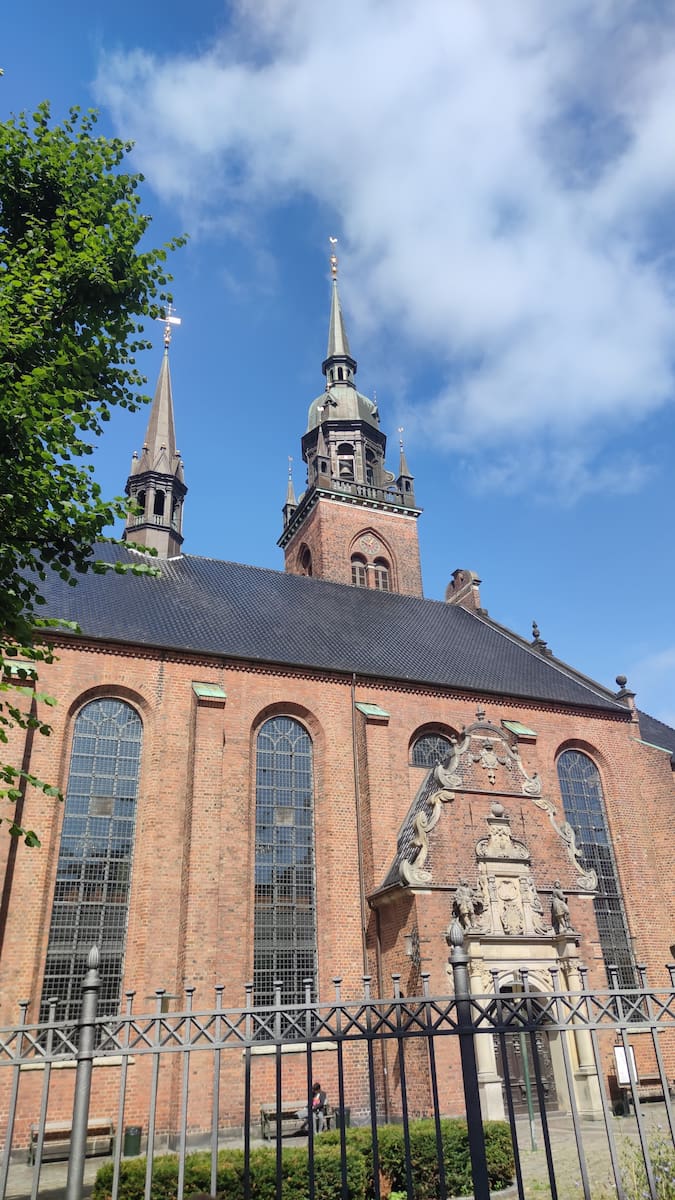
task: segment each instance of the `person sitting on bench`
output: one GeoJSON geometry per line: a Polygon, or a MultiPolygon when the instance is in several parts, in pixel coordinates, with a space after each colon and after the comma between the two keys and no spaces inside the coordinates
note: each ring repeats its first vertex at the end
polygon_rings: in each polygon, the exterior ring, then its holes
{"type": "Polygon", "coordinates": [[[326,1092],[322,1090],[320,1082],[317,1081],[313,1083],[312,1092],[312,1112],[314,1123],[315,1132],[321,1132],[326,1129],[327,1125],[326,1116],[326,1109],[327,1101],[326,1092]]]}

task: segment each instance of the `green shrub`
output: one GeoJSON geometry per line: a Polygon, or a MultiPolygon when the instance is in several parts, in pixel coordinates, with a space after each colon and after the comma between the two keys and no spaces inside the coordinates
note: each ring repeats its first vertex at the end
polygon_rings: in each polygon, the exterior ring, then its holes
{"type": "MultiPolygon", "coordinates": [[[[339,1146],[316,1146],[314,1158],[316,1200],[340,1200],[342,1180],[339,1146]]],[[[218,1152],[217,1195],[224,1200],[244,1200],[244,1154],[242,1150],[226,1149],[218,1152]]],[[[282,1159],[284,1200],[306,1200],[309,1189],[309,1169],[307,1149],[299,1148],[284,1149],[282,1159]]],[[[256,1200],[276,1200],[276,1153],[274,1147],[252,1150],[250,1157],[251,1194],[256,1200]]],[[[154,1158],[151,1194],[152,1200],[176,1200],[177,1191],[178,1159],[176,1155],[161,1155],[154,1158]]],[[[195,1192],[210,1192],[211,1158],[209,1152],[198,1152],[186,1156],[184,1195],[188,1197],[195,1192]]],[[[142,1200],[145,1186],[146,1158],[138,1158],[121,1162],[119,1200],[142,1200]]],[[[365,1200],[367,1171],[365,1157],[353,1148],[348,1152],[346,1160],[348,1195],[351,1200],[365,1200]]],[[[113,1163],[106,1163],[97,1174],[92,1194],[93,1200],[107,1200],[112,1194],[113,1163]]]]}
{"type": "MultiPolygon", "coordinates": [[[[411,1170],[415,1200],[436,1200],[440,1190],[435,1124],[432,1119],[409,1122],[411,1170]]],[[[452,1196],[469,1195],[473,1190],[467,1128],[466,1121],[445,1119],[440,1122],[447,1193],[452,1196]]],[[[404,1131],[401,1125],[378,1126],[378,1150],[383,1192],[407,1192],[404,1131]]],[[[510,1186],[514,1178],[514,1159],[509,1127],[505,1122],[491,1121],[484,1123],[487,1162],[490,1185],[494,1191],[510,1186]]],[[[374,1196],[372,1136],[370,1127],[345,1130],[346,1149],[357,1151],[365,1157],[368,1171],[366,1194],[369,1200],[374,1196]]],[[[318,1145],[339,1145],[340,1132],[334,1130],[320,1134],[318,1145]]]]}
{"type": "MultiPolygon", "coordinates": [[[[657,1200],[675,1200],[675,1146],[659,1127],[649,1138],[649,1150],[656,1192],[657,1200]]],[[[642,1153],[638,1144],[629,1141],[622,1150],[622,1180],[628,1200],[641,1200],[645,1196],[649,1196],[649,1187],[642,1153]]]]}

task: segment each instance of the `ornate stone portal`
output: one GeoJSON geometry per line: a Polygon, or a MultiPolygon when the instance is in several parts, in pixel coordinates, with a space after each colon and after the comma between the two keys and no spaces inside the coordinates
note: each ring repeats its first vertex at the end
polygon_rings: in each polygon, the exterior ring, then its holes
{"type": "Polygon", "coordinates": [[[597,888],[597,876],[594,870],[585,870],[581,862],[581,852],[577,846],[573,829],[567,821],[559,821],[556,807],[550,799],[542,794],[541,780],[536,772],[529,776],[522,763],[517,744],[512,745],[504,731],[486,721],[484,711],[479,709],[477,722],[462,731],[460,737],[451,740],[452,749],[445,762],[436,766],[414,812],[409,815],[409,826],[399,867],[399,879],[405,885],[422,887],[434,881],[428,863],[430,833],[439,821],[443,807],[454,800],[456,792],[485,793],[486,787],[504,794],[526,797],[546,814],[564,846],[565,852],[577,872],[577,885],[582,891],[594,892],[597,888]]]}
{"type": "MultiPolygon", "coordinates": [[[[381,889],[410,888],[422,893],[434,887],[452,890],[452,913],[463,928],[472,993],[485,997],[522,988],[522,971],[527,968],[529,989],[534,993],[551,991],[553,968],[564,991],[579,989],[579,937],[572,927],[569,907],[558,881],[548,883],[549,900],[537,893],[529,847],[515,835],[502,801],[513,801],[520,808],[532,803],[547,817],[576,873],[576,891],[591,896],[597,885],[596,872],[584,870],[571,825],[559,819],[553,800],[543,795],[538,773],[528,773],[508,733],[487,721],[483,709],[478,709],[476,722],[451,741],[451,750],[445,761],[430,771],[418,793],[399,834],[397,853],[381,889]],[[464,820],[473,823],[472,798],[493,797],[484,833],[475,844],[473,861],[461,862],[462,874],[454,885],[440,849],[448,840],[435,838],[432,831],[461,799],[464,820]]],[[[586,1116],[597,1117],[601,1112],[599,1087],[587,1032],[575,1028],[569,1040],[577,1111],[586,1116]]],[[[505,1108],[493,1037],[486,1034],[476,1037],[481,1103],[485,1118],[503,1118],[505,1108]]],[[[565,1107],[568,1087],[558,1032],[540,1030],[550,1056],[552,1078],[559,1102],[565,1107]]]]}
{"type": "MultiPolygon", "coordinates": [[[[570,912],[558,880],[553,886],[551,896],[551,920],[549,924],[531,872],[531,857],[527,845],[513,836],[509,817],[500,802],[493,802],[487,821],[488,834],[476,843],[477,886],[473,888],[466,878],[461,878],[455,890],[452,911],[463,927],[472,993],[486,997],[498,991],[518,991],[522,988],[521,971],[527,967],[529,988],[535,993],[552,989],[551,968],[559,970],[561,987],[574,991],[580,986],[578,938],[571,926],[570,912]]],[[[589,1037],[585,1030],[575,1030],[569,1044],[574,1066],[574,1085],[577,1107],[581,1115],[594,1118],[601,1114],[600,1096],[589,1037]]],[[[486,1034],[475,1038],[482,1111],[485,1119],[501,1119],[505,1114],[502,1080],[498,1071],[494,1039],[486,1034]]],[[[550,1051],[555,1090],[564,1108],[567,1086],[558,1033],[547,1034],[545,1028],[541,1031],[550,1051]]]]}

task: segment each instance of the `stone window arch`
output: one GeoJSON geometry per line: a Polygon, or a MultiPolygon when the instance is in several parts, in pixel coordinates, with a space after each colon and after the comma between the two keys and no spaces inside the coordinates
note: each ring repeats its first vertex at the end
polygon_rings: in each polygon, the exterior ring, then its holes
{"type": "Polygon", "coordinates": [[[165,494],[163,490],[156,490],[154,496],[153,513],[155,517],[164,517],[165,505],[165,494]]]}
{"type": "Polygon", "coordinates": [[[635,972],[625,912],[606,816],[600,773],[592,758],[578,749],[566,749],[558,756],[557,769],[566,821],[572,826],[585,870],[595,869],[598,880],[598,889],[593,901],[601,948],[606,967],[612,965],[617,967],[621,987],[635,987],[635,972]]]}
{"type": "Polygon", "coordinates": [[[310,979],[316,994],[316,899],[314,853],[314,781],[312,740],[304,726],[290,716],[278,715],[266,720],[259,729],[256,741],[256,809],[254,935],[254,997],[257,1004],[273,1004],[275,980],[281,981],[284,1003],[303,1003],[305,994],[305,980],[310,979]]]}
{"type": "Polygon", "coordinates": [[[64,1023],[76,1017],[81,1000],[81,982],[86,970],[88,954],[94,944],[99,948],[101,981],[100,1012],[113,1014],[118,1010],[121,998],[142,743],[142,721],[135,709],[116,697],[92,699],[80,711],[75,721],[42,993],[41,1019],[46,1019],[50,997],[59,999],[58,1016],[64,1023]]]}

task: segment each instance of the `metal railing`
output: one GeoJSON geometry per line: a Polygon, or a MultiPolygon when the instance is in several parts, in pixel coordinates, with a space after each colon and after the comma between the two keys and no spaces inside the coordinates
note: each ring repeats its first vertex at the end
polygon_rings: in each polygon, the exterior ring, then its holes
{"type": "MultiPolygon", "coordinates": [[[[223,986],[215,987],[215,1004],[205,1012],[194,1008],[194,988],[187,988],[181,1011],[167,1011],[167,993],[158,989],[153,1013],[134,1013],[134,993],[128,991],[123,1015],[97,1015],[100,981],[97,950],[90,955],[78,1021],[60,1024],[53,1001],[47,1022],[30,1024],[25,1001],[18,1025],[0,1029],[0,1084],[5,1143],[0,1170],[0,1200],[5,1198],[11,1165],[30,1148],[33,1159],[31,1197],[39,1196],[42,1165],[56,1107],[69,1137],[67,1200],[81,1199],[94,1094],[114,1108],[112,1199],[119,1197],[125,1121],[142,1125],[146,1137],[145,1197],[150,1200],[156,1155],[170,1144],[178,1154],[177,1198],[183,1200],[186,1155],[191,1144],[209,1146],[211,1193],[216,1194],[219,1148],[236,1134],[244,1154],[245,1200],[251,1200],[249,1165],[262,1098],[267,1099],[276,1140],[277,1197],[282,1195],[284,1102],[295,1088],[311,1111],[312,1086],[320,1063],[323,1076],[330,1051],[333,1100],[340,1114],[342,1197],[348,1197],[345,1118],[350,1103],[359,1122],[371,1129],[374,1198],[380,1200],[378,1129],[392,1118],[403,1125],[408,1199],[414,1196],[410,1133],[412,1117],[426,1114],[434,1122],[441,1200],[446,1200],[441,1115],[448,1111],[449,1061],[458,1049],[475,1199],[488,1200],[490,1189],[481,1101],[485,1091],[485,1049],[499,1048],[506,1120],[511,1132],[518,1197],[525,1200],[524,1159],[526,1132],[540,1131],[545,1161],[542,1169],[553,1200],[558,1200],[554,1120],[549,1112],[540,1043],[543,1035],[557,1043],[559,1088],[563,1093],[567,1140],[571,1129],[579,1173],[579,1194],[593,1200],[585,1141],[588,1128],[580,1108],[577,1076],[593,1083],[596,1111],[618,1200],[626,1200],[616,1129],[616,1096],[610,1094],[607,1075],[614,1045],[625,1062],[624,1099],[629,1099],[649,1197],[657,1200],[658,1180],[652,1159],[646,1105],[633,1053],[637,1037],[653,1062],[653,1090],[660,1091],[665,1133],[675,1146],[675,1126],[667,1063],[675,1064],[675,966],[670,967],[670,986],[658,991],[648,986],[644,969],[638,968],[640,986],[623,991],[610,969],[610,988],[590,991],[583,970],[579,991],[561,990],[555,969],[550,992],[533,991],[528,970],[521,970],[516,990],[500,991],[499,972],[493,972],[493,992],[472,995],[462,928],[454,921],[448,936],[454,995],[432,997],[425,972],[418,996],[402,996],[399,976],[394,975],[391,998],[372,998],[370,977],[364,976],[362,996],[343,1000],[341,979],[334,979],[335,997],[322,1004],[312,999],[308,985],[305,1003],[285,1007],[279,985],[273,1006],[256,1007],[248,984],[243,1008],[223,1008],[223,986]],[[516,1113],[517,1088],[508,1056],[515,1037],[528,1064],[529,1121],[516,1113]]],[[[310,1194],[314,1198],[314,1126],[310,1119],[307,1130],[310,1194]]]]}

